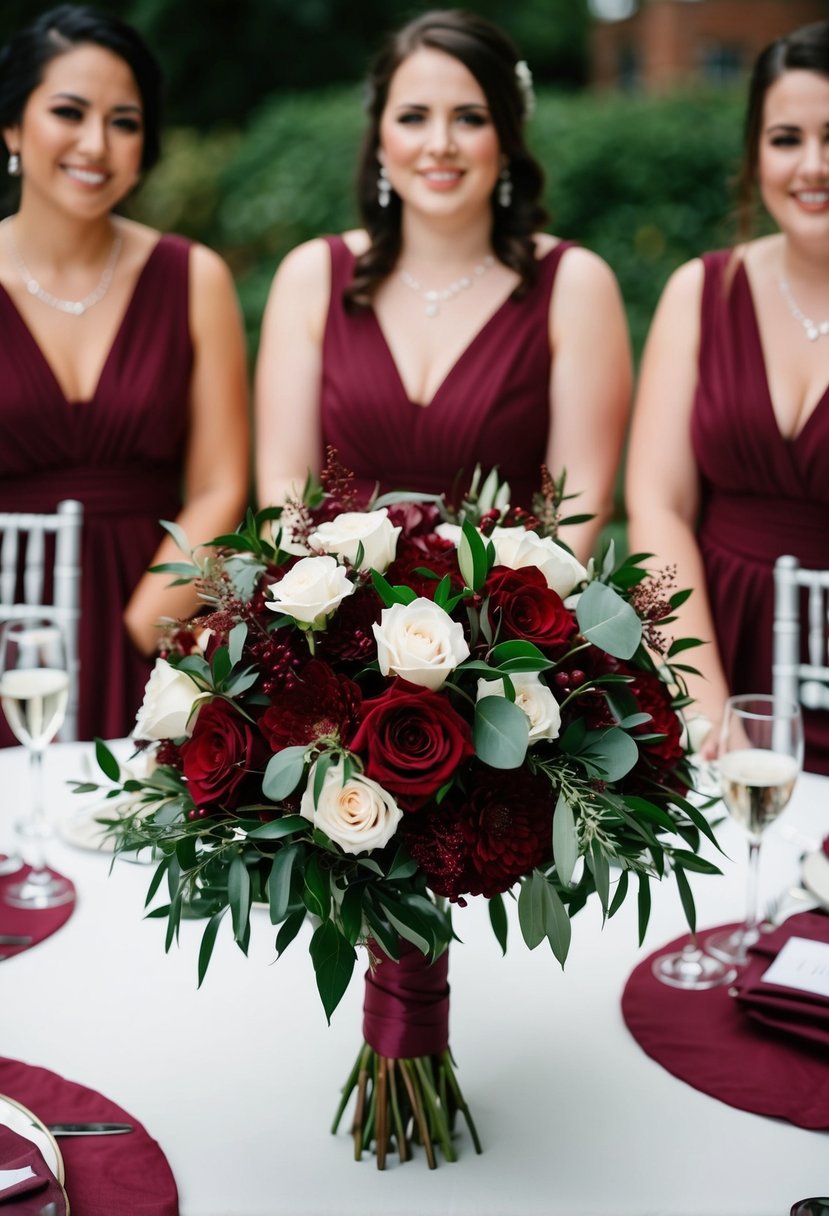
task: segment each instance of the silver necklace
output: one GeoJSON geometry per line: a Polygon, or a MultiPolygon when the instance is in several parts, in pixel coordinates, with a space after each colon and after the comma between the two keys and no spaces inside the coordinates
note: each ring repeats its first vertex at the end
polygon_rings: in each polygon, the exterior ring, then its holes
{"type": "Polygon", "coordinates": [[[814,341],[823,336],[829,335],[829,320],[817,323],[803,313],[793,298],[789,285],[785,277],[781,276],[778,281],[780,290],[792,316],[802,325],[809,340],[814,341]]]}
{"type": "Polygon", "coordinates": [[[463,276],[442,289],[432,289],[424,287],[418,280],[405,269],[400,269],[400,278],[407,287],[425,301],[425,315],[431,318],[439,316],[441,305],[449,302],[464,291],[473,287],[478,278],[482,277],[495,263],[494,257],[488,254],[482,262],[475,266],[471,274],[463,276]]]}
{"type": "Polygon", "coordinates": [[[62,299],[45,290],[31,273],[23,259],[14,237],[10,217],[4,223],[7,232],[10,254],[17,270],[28,292],[36,298],[51,307],[64,313],[80,317],[104,298],[111,284],[122,245],[122,236],[115,235],[109,256],[97,286],[81,300],[72,300],[62,299]]]}

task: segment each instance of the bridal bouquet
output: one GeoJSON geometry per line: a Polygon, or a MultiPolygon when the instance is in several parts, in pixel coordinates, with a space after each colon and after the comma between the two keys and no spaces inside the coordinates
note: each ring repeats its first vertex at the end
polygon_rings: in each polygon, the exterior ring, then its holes
{"type": "Polygon", "coordinates": [[[106,822],[121,849],[152,847],[157,863],[147,903],[165,886],[168,900],[149,914],[166,919],[168,949],[185,914],[207,917],[197,962],[202,983],[223,917],[229,915],[234,940],[247,950],[252,902],[267,903],[279,955],[310,921],[309,947],[322,1004],[329,1019],[350,981],[360,946],[369,952],[364,1043],[337,1114],[356,1088],[355,1152],[374,1142],[380,1166],[392,1141],[404,1160],[415,1138],[433,1165],[433,1142],[452,1160],[451,1124],[460,1109],[480,1147],[448,1051],[446,966],[453,906],[482,895],[501,948],[507,946],[506,898],[516,900],[520,931],[530,950],[546,942],[562,966],[568,954],[571,918],[594,893],[611,917],[634,885],[644,935],[652,879],[674,874],[690,921],[694,907],[685,871],[718,872],[696,854],[700,832],[712,838],[707,821],[685,796],[691,780],[683,740],[684,666],[674,661],[692,642],[665,636],[681,599],[666,576],[651,577],[637,556],[615,563],[612,543],[586,570],[556,538],[565,495],[545,471],[531,515],[509,506],[508,488],[477,477],[460,506],[395,493],[359,508],[347,473],[331,454],[320,485],[308,485],[303,500],[262,512],[169,569],[180,580],[195,580],[208,611],[170,630],[147,687],[134,735],[150,760],[145,778],[120,781],[117,762],[100,742],[97,751],[120,811],[106,822]]]}

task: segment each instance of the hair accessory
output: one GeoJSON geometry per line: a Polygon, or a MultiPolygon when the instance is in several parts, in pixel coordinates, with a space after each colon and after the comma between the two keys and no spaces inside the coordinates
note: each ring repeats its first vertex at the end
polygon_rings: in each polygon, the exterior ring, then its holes
{"type": "Polygon", "coordinates": [[[29,293],[56,310],[75,316],[81,316],[105,296],[111,284],[122,245],[122,237],[118,234],[114,238],[109,256],[100,279],[93,291],[80,300],[69,300],[58,298],[44,289],[30,272],[22,257],[14,237],[11,222],[12,216],[2,222],[7,232],[10,253],[15,266],[29,293]]]}
{"type": "Polygon", "coordinates": [[[487,255],[482,262],[475,266],[471,274],[465,275],[451,283],[445,289],[427,289],[405,269],[400,269],[400,277],[406,286],[425,300],[425,315],[431,318],[439,316],[440,304],[449,302],[463,291],[473,287],[477,279],[483,276],[494,264],[496,259],[491,255],[487,255]]]}
{"type": "Polygon", "coordinates": [[[507,166],[500,172],[498,183],[496,190],[496,198],[497,202],[501,207],[506,208],[510,207],[512,201],[513,189],[513,184],[509,167],[507,166]]]}
{"type": "Polygon", "coordinates": [[[799,307],[793,297],[788,282],[782,275],[778,281],[781,293],[792,315],[803,327],[809,340],[816,341],[821,337],[829,335],[829,320],[817,323],[805,315],[799,307]]]}
{"type": "Polygon", "coordinates": [[[20,155],[14,152],[9,155],[7,165],[7,172],[10,177],[17,177],[21,176],[21,164],[20,155]]]}
{"type": "Polygon", "coordinates": [[[514,70],[519,90],[523,99],[524,120],[528,119],[534,114],[536,102],[531,71],[525,59],[516,62],[514,70]]]}
{"type": "Polygon", "coordinates": [[[386,208],[389,206],[392,190],[391,184],[384,166],[380,165],[377,182],[377,195],[378,205],[382,208],[386,208]]]}

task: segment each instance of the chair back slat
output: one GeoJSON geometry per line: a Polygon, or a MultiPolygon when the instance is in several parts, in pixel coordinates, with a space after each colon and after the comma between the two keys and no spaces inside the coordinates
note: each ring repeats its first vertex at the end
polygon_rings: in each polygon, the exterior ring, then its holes
{"type": "Polygon", "coordinates": [[[0,512],[0,621],[30,617],[34,609],[41,615],[59,625],[63,634],[69,678],[69,696],[65,721],[60,733],[61,738],[67,741],[77,739],[77,721],[79,680],[80,560],[83,505],[75,500],[65,500],[58,504],[54,514],[0,512]],[[54,548],[51,603],[44,603],[46,583],[46,536],[54,536],[54,548]],[[23,555],[22,586],[20,584],[21,551],[23,555]]]}
{"type": "Polygon", "coordinates": [[[14,602],[17,582],[17,568],[19,548],[19,530],[9,523],[3,530],[0,542],[0,605],[10,605],[14,602]]]}
{"type": "Polygon", "coordinates": [[[829,709],[829,571],[802,568],[794,557],[785,554],[779,558],[775,566],[775,605],[773,647],[773,695],[798,702],[811,709],[829,709]],[[800,606],[802,588],[808,589],[806,631],[808,662],[801,662],[801,619],[800,606]]]}

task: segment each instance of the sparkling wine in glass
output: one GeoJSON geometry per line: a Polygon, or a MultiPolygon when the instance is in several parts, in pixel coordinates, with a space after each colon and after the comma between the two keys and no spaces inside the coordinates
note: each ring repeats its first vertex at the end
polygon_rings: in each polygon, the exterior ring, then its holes
{"type": "Polygon", "coordinates": [[[759,938],[758,876],[761,843],[764,831],[780,815],[790,800],[803,761],[803,725],[799,705],[784,698],[746,694],[729,698],[723,720],[719,759],[720,786],[723,800],[731,816],[746,832],[749,849],[749,863],[746,918],[743,924],[733,931],[722,931],[707,939],[706,948],[714,957],[741,965],[746,962],[747,951],[759,938]]]}
{"type": "Polygon", "coordinates": [[[29,817],[19,825],[19,832],[27,841],[33,859],[29,873],[6,889],[4,900],[13,906],[34,909],[55,907],[73,899],[72,885],[46,868],[43,840],[49,834],[43,803],[43,758],[45,750],[63,723],[68,699],[69,683],[63,639],[59,628],[52,622],[33,617],[6,622],[0,638],[0,703],[11,730],[29,752],[32,794],[29,817]]]}

